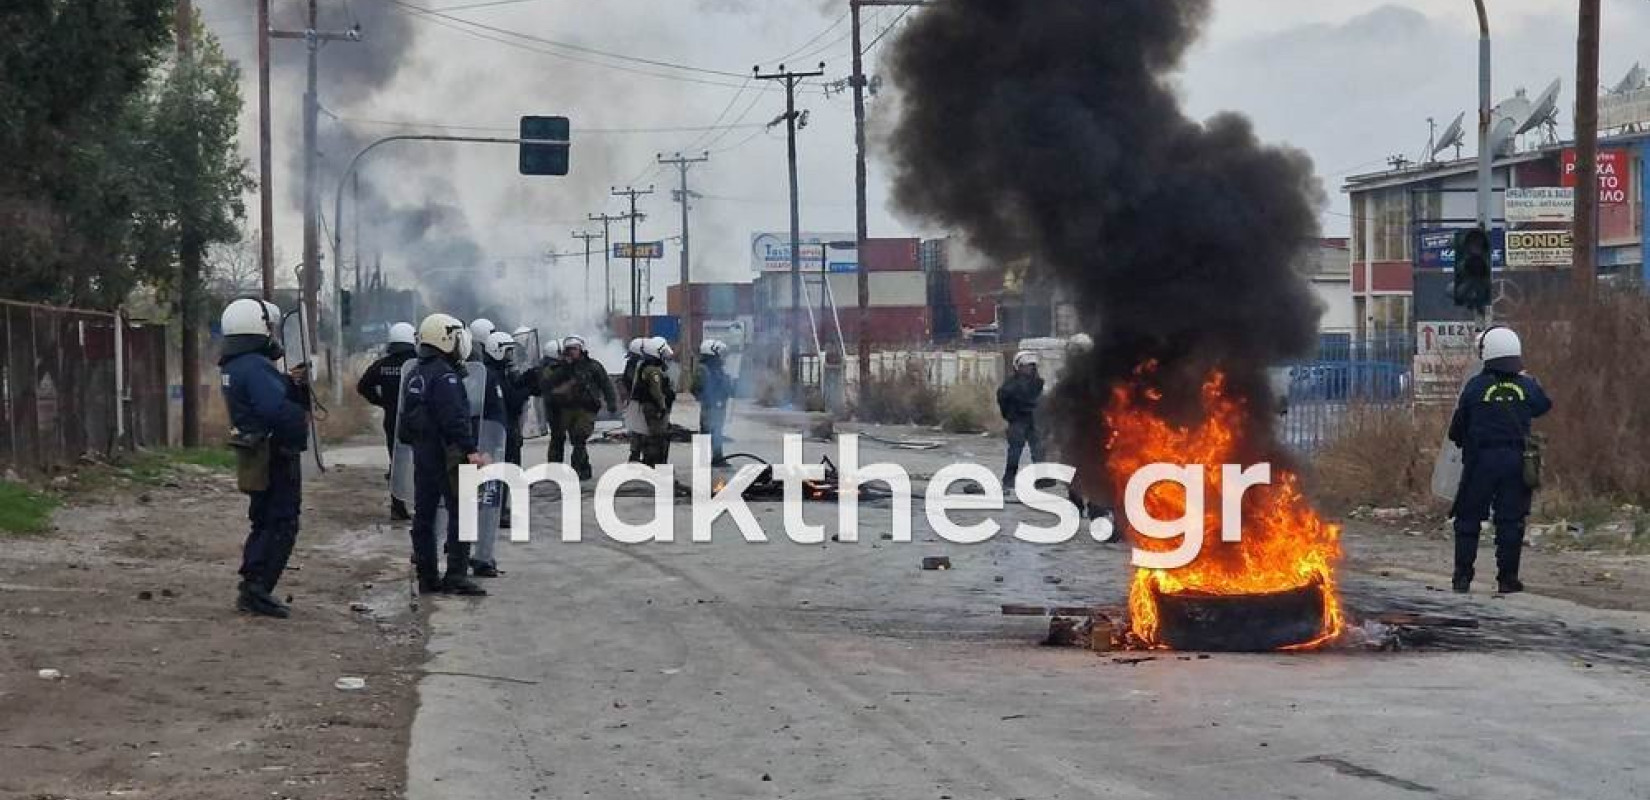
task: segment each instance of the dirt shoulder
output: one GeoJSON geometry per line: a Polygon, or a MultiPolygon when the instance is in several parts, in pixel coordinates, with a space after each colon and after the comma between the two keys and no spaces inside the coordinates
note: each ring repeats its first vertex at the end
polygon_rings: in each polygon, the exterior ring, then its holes
{"type": "Polygon", "coordinates": [[[74,481],[97,485],[71,491],[48,533],[25,536],[0,534],[0,797],[42,798],[110,796],[180,800],[257,796],[340,800],[402,796],[408,735],[423,644],[421,621],[405,600],[405,533],[384,524],[381,472],[343,466],[306,485],[303,527],[290,570],[278,593],[293,596],[293,619],[278,622],[239,615],[232,606],[239,552],[245,530],[245,500],[227,473],[185,466],[155,474],[83,474],[74,481]],[[333,684],[344,675],[366,679],[365,690],[341,692],[333,684]],[[41,669],[59,670],[62,679],[40,678],[41,669]]]}
{"type": "MultiPolygon", "coordinates": [[[[1522,577],[1531,593],[1573,601],[1592,608],[1650,612],[1650,556],[1641,553],[1642,546],[1609,546],[1590,536],[1580,542],[1560,525],[1532,525],[1521,567],[1522,577]]],[[[1348,568],[1361,573],[1413,579],[1447,590],[1453,563],[1453,537],[1448,520],[1418,515],[1394,520],[1347,520],[1343,536],[1348,568]]],[[[1492,535],[1481,538],[1475,591],[1488,594],[1493,588],[1495,566],[1492,535]]]]}

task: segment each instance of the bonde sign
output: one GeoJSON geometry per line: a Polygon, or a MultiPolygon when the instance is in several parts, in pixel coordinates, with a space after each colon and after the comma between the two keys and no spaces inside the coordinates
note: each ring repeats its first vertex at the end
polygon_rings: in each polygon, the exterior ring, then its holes
{"type": "Polygon", "coordinates": [[[1540,231],[1515,231],[1507,233],[1507,262],[1509,267],[1561,267],[1570,265],[1573,254],[1573,234],[1567,230],[1544,230],[1540,231]]]}

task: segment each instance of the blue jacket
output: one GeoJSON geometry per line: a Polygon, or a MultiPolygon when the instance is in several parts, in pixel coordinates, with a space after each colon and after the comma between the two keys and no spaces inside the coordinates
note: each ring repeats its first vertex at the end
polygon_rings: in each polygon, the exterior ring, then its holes
{"type": "Polygon", "coordinates": [[[306,411],[308,406],[308,391],[294,384],[269,358],[260,353],[253,352],[232,356],[220,361],[221,389],[233,427],[244,434],[271,437],[277,447],[288,452],[300,452],[308,448],[308,431],[306,411]]]}
{"type": "Polygon", "coordinates": [[[478,451],[472,428],[468,397],[462,380],[453,365],[442,356],[420,356],[407,385],[402,414],[421,419],[418,446],[443,450],[452,446],[467,455],[478,451]]]}
{"type": "Polygon", "coordinates": [[[1535,379],[1526,375],[1485,370],[1470,380],[1463,390],[1449,428],[1449,439],[1464,450],[1492,448],[1523,448],[1533,420],[1551,410],[1552,402],[1535,379]]]}

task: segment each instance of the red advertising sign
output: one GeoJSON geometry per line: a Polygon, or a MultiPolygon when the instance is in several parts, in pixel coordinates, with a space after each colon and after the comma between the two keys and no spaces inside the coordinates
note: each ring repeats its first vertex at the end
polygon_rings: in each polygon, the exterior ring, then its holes
{"type": "MultiPolygon", "coordinates": [[[[1618,206],[1627,204],[1628,198],[1630,151],[1609,149],[1599,151],[1597,168],[1598,174],[1599,200],[1600,206],[1618,206]]],[[[1562,160],[1562,187],[1576,187],[1576,166],[1577,156],[1574,149],[1565,149],[1562,160]]]]}

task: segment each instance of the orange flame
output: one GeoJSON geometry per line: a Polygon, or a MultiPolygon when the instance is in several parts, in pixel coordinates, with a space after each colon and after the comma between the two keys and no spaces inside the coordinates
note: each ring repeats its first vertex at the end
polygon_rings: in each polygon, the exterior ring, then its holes
{"type": "MultiPolygon", "coordinates": [[[[1244,399],[1230,395],[1224,374],[1211,372],[1201,389],[1202,420],[1194,427],[1176,426],[1158,412],[1162,394],[1147,383],[1157,364],[1150,362],[1137,369],[1134,384],[1115,387],[1104,415],[1110,432],[1106,469],[1120,500],[1129,477],[1150,464],[1203,465],[1205,472],[1204,545],[1194,562],[1174,570],[1137,569],[1130,588],[1131,631],[1149,646],[1164,646],[1159,638],[1158,595],[1192,591],[1223,595],[1260,594],[1294,590],[1317,582],[1325,596],[1324,626],[1318,638],[1295,647],[1305,649],[1323,644],[1338,636],[1345,622],[1336,590],[1334,566],[1340,557],[1339,527],[1324,521],[1301,494],[1298,476],[1272,465],[1272,484],[1251,488],[1244,497],[1241,542],[1221,542],[1221,465],[1239,463],[1238,444],[1244,435],[1244,399]]],[[[1185,513],[1185,489],[1174,483],[1159,483],[1146,490],[1145,506],[1156,519],[1177,519],[1185,513]]],[[[1138,537],[1141,550],[1171,551],[1177,543],[1138,537]]]]}

